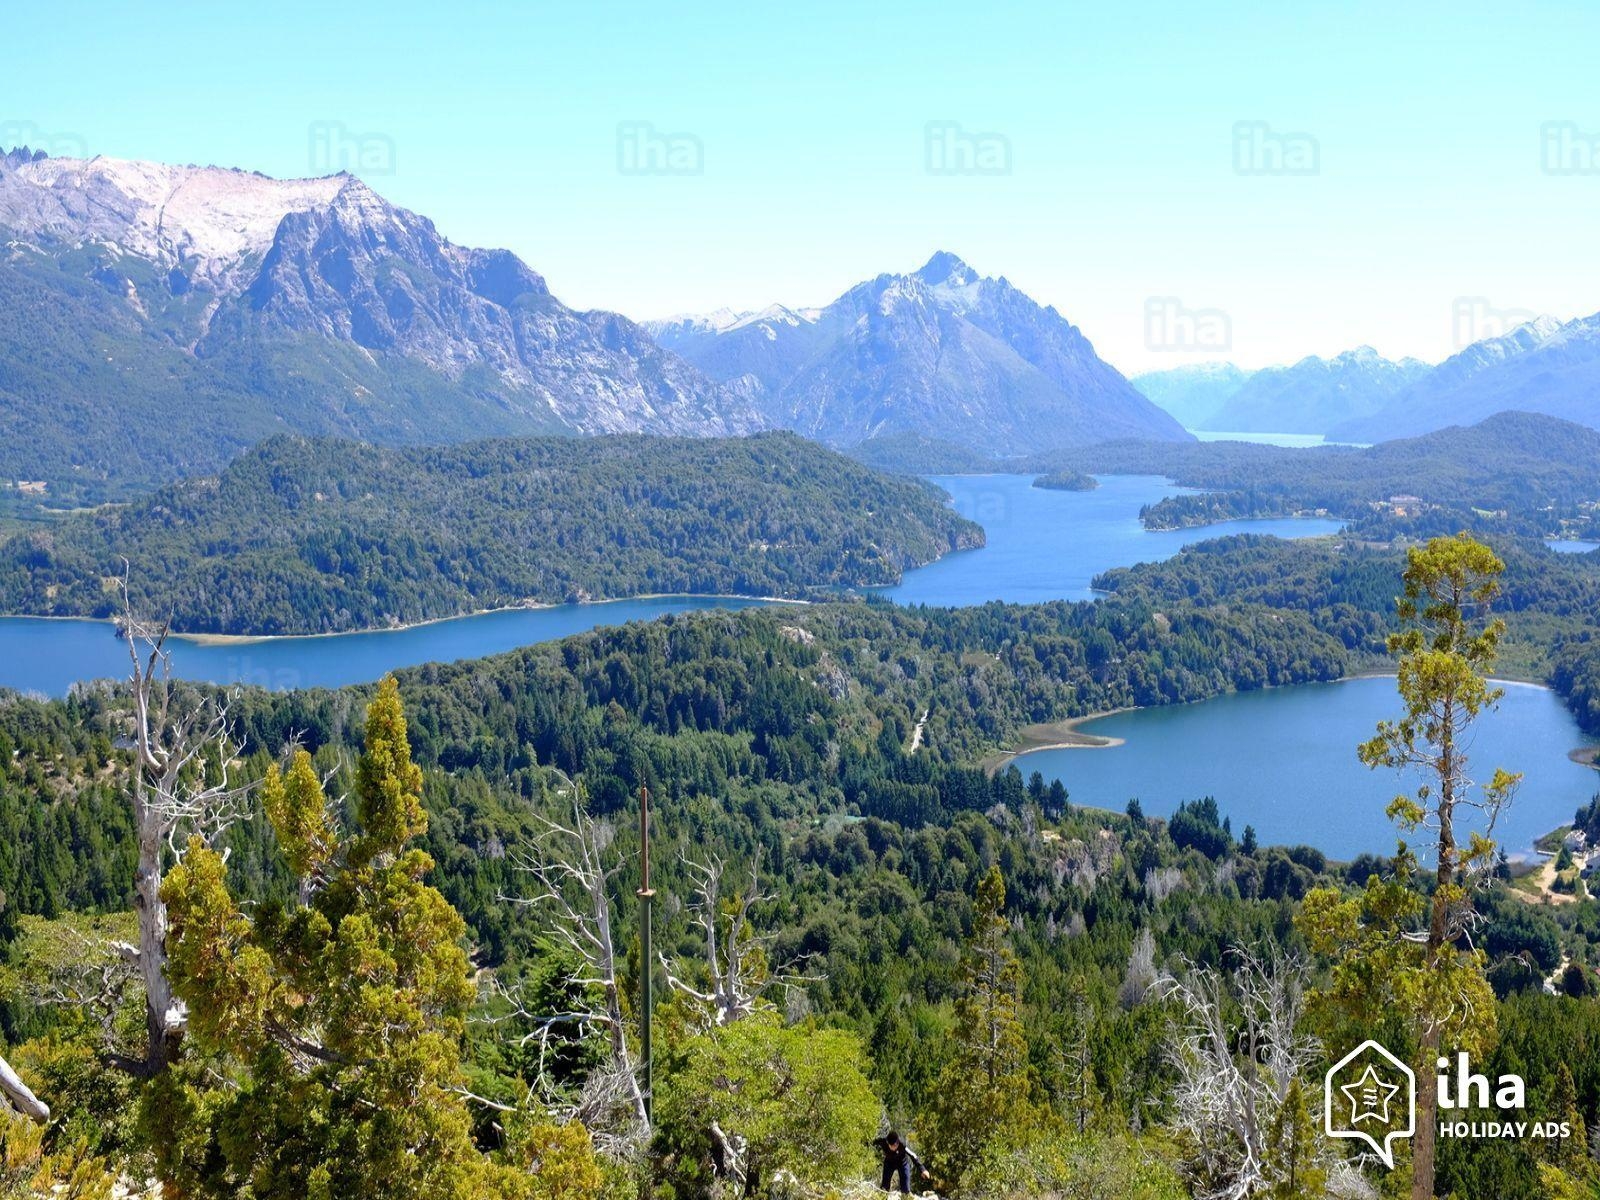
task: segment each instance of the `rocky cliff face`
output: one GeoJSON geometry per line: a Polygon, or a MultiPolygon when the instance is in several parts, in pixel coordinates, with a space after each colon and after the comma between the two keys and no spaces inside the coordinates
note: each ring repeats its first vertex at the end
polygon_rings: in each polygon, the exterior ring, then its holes
{"type": "MultiPolygon", "coordinates": [[[[0,297],[28,297],[39,319],[0,323],[0,351],[100,335],[112,343],[113,357],[143,377],[121,409],[110,392],[87,412],[90,470],[118,472],[95,445],[97,431],[160,416],[160,378],[172,378],[165,424],[213,447],[191,444],[184,461],[217,465],[256,433],[341,433],[381,441],[450,440],[475,434],[566,430],[579,433],[636,431],[708,435],[754,431],[762,422],[746,396],[715,383],[615,313],[573,311],[554,298],[541,276],[508,252],[460,247],[443,238],[428,219],[389,203],[353,176],[281,181],[248,172],[106,159],[62,160],[15,151],[0,158],[0,297]],[[226,397],[237,437],[194,409],[197,391],[226,397]],[[39,309],[73,313],[71,323],[55,323],[39,309]]],[[[47,376],[20,383],[0,374],[9,430],[49,440],[53,401],[47,376]]],[[[55,346],[51,357],[74,358],[71,346],[55,346]]]]}

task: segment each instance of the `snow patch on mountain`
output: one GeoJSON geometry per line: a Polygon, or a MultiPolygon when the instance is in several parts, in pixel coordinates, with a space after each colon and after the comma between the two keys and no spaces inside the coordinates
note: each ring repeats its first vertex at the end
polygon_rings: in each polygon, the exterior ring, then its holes
{"type": "Polygon", "coordinates": [[[85,160],[44,158],[7,172],[0,188],[0,224],[48,238],[93,242],[110,241],[123,250],[168,266],[193,259],[204,277],[219,274],[243,259],[264,254],[285,216],[328,206],[345,190],[371,195],[362,183],[346,175],[281,181],[243,170],[171,165],[103,157],[85,160]]]}
{"type": "Polygon", "coordinates": [[[1052,308],[1039,305],[1003,279],[986,278],[952,253],[940,251],[914,273],[884,274],[857,285],[822,309],[798,310],[779,305],[726,322],[679,319],[650,326],[658,341],[757,403],[768,421],[836,445],[851,445],[875,435],[905,432],[1014,452],[1123,437],[1186,438],[1183,428],[1132,388],[1120,374],[1098,358],[1088,340],[1052,308]]]}

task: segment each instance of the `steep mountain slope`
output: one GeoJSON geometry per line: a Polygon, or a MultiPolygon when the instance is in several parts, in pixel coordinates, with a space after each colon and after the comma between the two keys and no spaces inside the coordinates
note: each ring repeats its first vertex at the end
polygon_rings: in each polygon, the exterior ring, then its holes
{"type": "Polygon", "coordinates": [[[863,441],[844,451],[852,458],[874,469],[900,474],[927,475],[984,474],[1006,470],[1006,460],[997,459],[969,446],[943,441],[912,433],[892,433],[863,441]]]}
{"type": "Polygon", "coordinates": [[[253,633],[326,632],[425,620],[501,605],[672,592],[803,595],[820,588],[898,583],[903,570],[984,541],[982,528],[956,514],[943,491],[921,481],[882,474],[788,432],[733,439],[624,436],[500,439],[440,447],[383,447],[332,439],[273,438],[234,460],[219,477],[182,480],[126,506],[112,506],[0,542],[0,611],[103,616],[116,613],[121,597],[101,584],[130,561],[133,602],[185,630],[253,633]]]}
{"type": "Polygon", "coordinates": [[[1324,434],[1339,424],[1376,413],[1396,393],[1430,369],[1417,359],[1388,360],[1366,346],[1328,359],[1312,355],[1290,366],[1268,368],[1255,372],[1201,427],[1210,430],[1233,432],[1270,432],[1324,434]]]}
{"type": "Polygon", "coordinates": [[[729,434],[759,428],[759,417],[747,402],[656,345],[640,327],[613,313],[571,311],[554,298],[542,278],[509,252],[463,248],[444,239],[427,219],[390,204],[352,176],[282,182],[247,172],[105,159],[65,160],[13,152],[0,162],[0,478],[44,480],[58,496],[114,493],[184,472],[215,469],[242,447],[276,431],[347,435],[398,444],[517,432],[729,434]]]}
{"type": "Polygon", "coordinates": [[[957,257],[941,252],[909,276],[888,274],[859,285],[821,310],[770,309],[743,317],[660,322],[650,326],[662,343],[751,398],[770,422],[835,445],[850,445],[885,434],[914,433],[973,446],[989,453],[1013,453],[1127,437],[1186,440],[1182,427],[1135,390],[1117,371],[1098,358],[1088,340],[1052,308],[1040,306],[1005,280],[981,277],[957,257]]]}
{"type": "Polygon", "coordinates": [[[1240,388],[1254,373],[1229,363],[1204,363],[1145,373],[1131,378],[1133,386],[1187,428],[1206,428],[1206,423],[1240,388]]]}
{"type": "Polygon", "coordinates": [[[1538,318],[1504,335],[1476,342],[1403,390],[1375,414],[1335,426],[1330,435],[1346,440],[1372,441],[1411,436],[1452,425],[1478,421],[1498,411],[1517,410],[1538,413],[1600,428],[1600,313],[1563,324],[1550,317],[1538,318]]]}

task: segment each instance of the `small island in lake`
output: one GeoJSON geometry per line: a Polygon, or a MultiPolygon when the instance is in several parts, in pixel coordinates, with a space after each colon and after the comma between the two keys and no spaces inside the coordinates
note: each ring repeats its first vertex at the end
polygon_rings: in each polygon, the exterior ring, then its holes
{"type": "Polygon", "coordinates": [[[1052,470],[1035,478],[1031,486],[1051,490],[1074,491],[1091,491],[1099,486],[1098,480],[1092,475],[1069,468],[1064,467],[1052,470]]]}

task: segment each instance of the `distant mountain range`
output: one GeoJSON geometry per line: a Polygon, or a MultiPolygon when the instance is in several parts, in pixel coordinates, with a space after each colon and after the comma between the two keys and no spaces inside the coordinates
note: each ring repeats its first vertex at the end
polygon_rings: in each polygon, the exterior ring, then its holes
{"type": "MultiPolygon", "coordinates": [[[[515,254],[453,245],[426,218],[391,204],[351,175],[280,181],[246,171],[101,158],[64,160],[18,150],[0,155],[0,483],[65,505],[117,498],[186,475],[213,473],[245,448],[278,433],[349,437],[385,444],[446,443],[494,434],[634,432],[717,437],[785,427],[840,448],[901,435],[954,445],[987,459],[1124,439],[1188,440],[1184,427],[1241,432],[1309,432],[1365,442],[1409,434],[1516,408],[1600,424],[1600,315],[1562,325],[1546,319],[1471,347],[1435,369],[1362,350],[1250,373],[1224,364],[1142,375],[1136,389],[1057,311],[941,252],[912,274],[880,274],[819,309],[782,308],[637,324],[614,313],[568,309],[515,254]]],[[[873,452],[930,459],[927,446],[893,441],[873,452]]]]}
{"type": "Polygon", "coordinates": [[[1381,410],[1396,393],[1429,370],[1429,365],[1411,357],[1397,361],[1385,358],[1369,347],[1361,347],[1329,359],[1311,355],[1287,367],[1271,367],[1254,372],[1200,427],[1207,430],[1233,432],[1273,432],[1322,434],[1342,422],[1367,417],[1381,410]]]}
{"type": "Polygon", "coordinates": [[[1536,318],[1504,335],[1480,340],[1433,368],[1415,359],[1387,360],[1367,346],[1329,359],[1312,356],[1290,366],[1246,372],[1230,364],[1200,364],[1136,376],[1134,385],[1191,429],[1225,432],[1317,433],[1336,441],[1371,443],[1418,435],[1451,426],[1473,424],[1502,411],[1532,412],[1600,428],[1600,314],[1563,323],[1551,317],[1536,318]]]}
{"type": "Polygon", "coordinates": [[[1137,375],[1131,381],[1134,387],[1189,429],[1207,429],[1209,420],[1233,397],[1254,372],[1229,363],[1201,363],[1137,375]]]}
{"type": "Polygon", "coordinates": [[[1247,371],[1228,363],[1194,365],[1138,376],[1135,383],[1146,395],[1179,418],[1187,428],[1217,432],[1326,434],[1335,425],[1376,414],[1402,389],[1431,369],[1418,359],[1388,360],[1367,346],[1328,359],[1311,355],[1291,365],[1247,371]]]}
{"type": "Polygon", "coordinates": [[[1600,428],[1600,314],[1562,323],[1547,316],[1527,323],[1504,335],[1475,342],[1399,392],[1382,408],[1367,417],[1355,417],[1330,429],[1329,436],[1342,440],[1367,441],[1408,436],[1447,426],[1475,423],[1494,413],[1507,410],[1534,412],[1600,428]]]}
{"type": "Polygon", "coordinates": [[[509,252],[459,247],[443,238],[429,220],[389,203],[353,176],[281,181],[244,171],[109,159],[54,159],[22,151],[0,155],[0,479],[45,481],[54,495],[109,493],[218,467],[239,450],[277,432],[332,434],[390,443],[433,442],[518,432],[724,434],[750,432],[764,424],[752,404],[660,347],[639,326],[615,313],[574,311],[553,298],[542,277],[509,252]]]}
{"type": "Polygon", "coordinates": [[[880,274],[819,309],[770,308],[752,314],[721,313],[646,323],[659,342],[753,402],[767,421],[840,447],[901,433],[961,443],[996,455],[1087,444],[1119,438],[1189,439],[1183,428],[1099,357],[1081,332],[1050,307],[1041,306],[1005,280],[981,276],[953,254],[940,252],[913,274],[880,274]]]}

